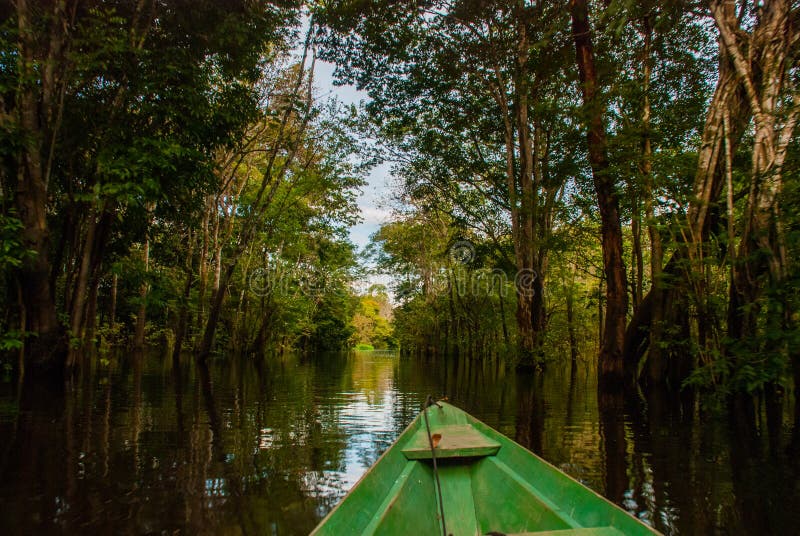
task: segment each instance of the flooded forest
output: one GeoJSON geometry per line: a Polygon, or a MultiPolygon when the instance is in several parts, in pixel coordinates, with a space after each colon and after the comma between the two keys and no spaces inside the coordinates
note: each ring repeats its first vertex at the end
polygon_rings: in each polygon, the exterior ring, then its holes
{"type": "Polygon", "coordinates": [[[792,0],[329,1],[269,0],[0,0],[0,533],[308,534],[393,444],[430,396],[447,399],[663,534],[790,534],[800,521],[800,263],[800,4],[792,0]]]}

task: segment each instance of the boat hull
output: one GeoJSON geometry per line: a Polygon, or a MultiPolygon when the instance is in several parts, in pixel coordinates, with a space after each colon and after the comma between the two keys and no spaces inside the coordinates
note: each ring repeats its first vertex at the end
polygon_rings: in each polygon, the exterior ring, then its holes
{"type": "Polygon", "coordinates": [[[313,535],[442,535],[440,513],[443,509],[447,532],[455,536],[494,534],[537,534],[541,536],[581,536],[650,535],[659,533],[516,443],[454,406],[441,402],[426,411],[432,435],[442,436],[435,448],[442,500],[439,506],[427,432],[421,415],[417,417],[336,507],[315,529],[313,535]]]}

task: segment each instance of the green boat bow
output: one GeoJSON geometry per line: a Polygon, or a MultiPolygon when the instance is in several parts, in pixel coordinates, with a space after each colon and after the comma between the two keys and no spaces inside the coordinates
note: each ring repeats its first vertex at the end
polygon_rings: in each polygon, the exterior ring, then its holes
{"type": "Polygon", "coordinates": [[[494,534],[535,534],[539,536],[607,536],[660,534],[653,529],[511,440],[454,406],[441,402],[426,409],[431,435],[436,441],[435,456],[442,501],[440,505],[428,432],[422,415],[417,417],[336,507],[321,521],[312,535],[442,535],[441,511],[444,515],[447,533],[456,536],[494,534]]]}

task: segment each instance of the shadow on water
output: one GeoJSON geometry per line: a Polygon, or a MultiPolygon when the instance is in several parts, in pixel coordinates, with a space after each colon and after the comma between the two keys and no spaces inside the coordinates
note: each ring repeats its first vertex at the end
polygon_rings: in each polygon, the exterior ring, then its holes
{"type": "Polygon", "coordinates": [[[543,437],[546,412],[543,387],[544,375],[541,371],[529,373],[520,372],[516,374],[517,396],[518,406],[516,424],[516,432],[514,436],[515,441],[525,446],[535,453],[541,455],[543,448],[543,437]]]}
{"type": "Polygon", "coordinates": [[[263,360],[231,359],[199,367],[191,359],[173,360],[172,356],[120,355],[103,364],[93,357],[75,382],[64,389],[49,385],[22,391],[12,377],[0,382],[0,534],[75,533],[307,534],[387,448],[414,417],[428,394],[445,397],[667,534],[760,534],[786,532],[800,523],[800,504],[797,487],[798,465],[791,447],[790,400],[778,396],[737,413],[709,417],[691,393],[675,394],[656,390],[625,397],[599,398],[593,372],[585,366],[550,367],[546,372],[517,374],[496,362],[441,358],[427,362],[378,353],[310,357],[274,356],[263,360]]]}

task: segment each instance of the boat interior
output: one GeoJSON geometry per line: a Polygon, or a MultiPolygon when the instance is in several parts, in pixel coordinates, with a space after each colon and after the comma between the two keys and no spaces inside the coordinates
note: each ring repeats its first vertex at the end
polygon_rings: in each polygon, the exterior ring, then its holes
{"type": "MultiPolygon", "coordinates": [[[[519,474],[496,456],[502,445],[468,424],[436,426],[430,434],[439,439],[435,448],[446,531],[453,536],[483,534],[497,535],[582,536],[615,536],[624,534],[611,526],[586,527],[578,523],[571,512],[564,511],[548,497],[546,490],[537,489],[535,478],[530,480],[519,474]]],[[[439,526],[439,506],[434,479],[432,456],[427,432],[423,426],[412,437],[402,452],[408,460],[418,462],[407,464],[387,495],[385,503],[378,508],[367,532],[378,534],[399,532],[406,526],[409,515],[430,520],[434,528],[439,526]]]]}
{"type": "Polygon", "coordinates": [[[445,534],[455,536],[490,535],[589,536],[653,535],[657,533],[605,499],[501,434],[455,407],[443,403],[432,407],[405,430],[394,446],[390,448],[319,527],[317,534],[407,535],[420,536],[445,534]]]}

